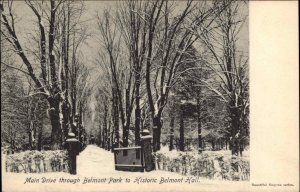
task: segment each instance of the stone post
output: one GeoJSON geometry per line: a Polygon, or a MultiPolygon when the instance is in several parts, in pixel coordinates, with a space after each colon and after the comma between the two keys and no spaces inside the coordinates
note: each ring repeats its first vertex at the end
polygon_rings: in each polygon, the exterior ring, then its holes
{"type": "Polygon", "coordinates": [[[148,130],[143,130],[142,132],[141,141],[141,145],[144,155],[144,163],[145,169],[147,172],[151,171],[155,169],[155,164],[154,166],[152,151],[152,146],[151,142],[152,140],[152,136],[150,136],[150,134],[148,130]]]}
{"type": "Polygon", "coordinates": [[[77,165],[76,159],[78,158],[76,158],[79,153],[80,152],[82,147],[80,142],[76,138],[74,133],[69,133],[68,135],[68,139],[66,141],[66,148],[68,152],[69,160],[69,170],[70,174],[74,174],[73,175],[77,174],[76,163],[77,165]]]}

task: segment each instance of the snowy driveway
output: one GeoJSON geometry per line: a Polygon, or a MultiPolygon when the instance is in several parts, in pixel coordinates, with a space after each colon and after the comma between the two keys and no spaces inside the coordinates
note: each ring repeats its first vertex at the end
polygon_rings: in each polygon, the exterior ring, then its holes
{"type": "Polygon", "coordinates": [[[88,145],[79,155],[77,158],[77,174],[80,176],[91,176],[89,175],[96,176],[100,176],[114,174],[118,172],[114,170],[114,158],[113,153],[110,152],[98,147],[95,145],[88,145]]]}
{"type": "Polygon", "coordinates": [[[130,177],[151,176],[173,176],[177,177],[182,175],[180,175],[176,173],[174,173],[163,171],[141,172],[135,172],[117,171],[115,170],[114,161],[114,155],[111,151],[107,151],[95,145],[88,145],[79,155],[77,158],[77,175],[82,177],[87,176],[99,177],[108,176],[113,176],[111,177],[118,176],[130,177]]]}

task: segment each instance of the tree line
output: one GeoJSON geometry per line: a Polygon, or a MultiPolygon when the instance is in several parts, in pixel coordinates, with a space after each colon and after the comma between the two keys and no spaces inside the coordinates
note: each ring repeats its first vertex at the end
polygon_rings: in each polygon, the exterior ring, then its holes
{"type": "Polygon", "coordinates": [[[247,2],[237,1],[187,1],[181,2],[161,0],[154,1],[125,1],[117,2],[111,7],[97,14],[97,19],[99,50],[95,62],[101,70],[101,82],[97,87],[95,96],[96,106],[95,131],[97,135],[99,145],[107,149],[120,146],[140,145],[141,130],[148,129],[153,136],[153,151],[159,151],[162,144],[168,145],[171,151],[176,145],[179,150],[185,151],[189,143],[195,143],[199,152],[205,149],[205,141],[210,142],[215,149],[227,146],[232,150],[232,154],[241,155],[245,147],[249,145],[249,95],[248,56],[238,45],[239,35],[248,16],[243,13],[242,6],[247,7],[247,2]],[[189,142],[187,138],[189,134],[191,138],[189,142]]]}
{"type": "Polygon", "coordinates": [[[43,142],[47,141],[53,149],[61,148],[69,132],[75,133],[79,140],[83,141],[86,134],[84,127],[84,121],[94,119],[91,132],[96,135],[98,144],[107,149],[120,146],[140,145],[142,129],[149,129],[153,137],[153,151],[159,151],[162,145],[168,145],[170,150],[176,148],[183,151],[195,146],[199,152],[206,150],[206,146],[209,142],[213,149],[230,148],[235,155],[241,155],[245,147],[249,145],[249,82],[247,50],[243,50],[239,42],[247,17],[247,1],[185,1],[181,2],[164,0],[146,1],[123,1],[110,3],[111,6],[97,13],[94,18],[96,29],[94,34],[89,33],[89,23],[82,18],[85,11],[85,2],[66,0],[35,1],[29,0],[22,2],[30,12],[29,20],[22,25],[30,26],[30,31],[22,32],[14,6],[13,0],[1,1],[1,86],[1,118],[3,141],[16,148],[16,138],[26,139],[27,148],[40,149],[43,142]],[[93,55],[100,77],[95,81],[91,76],[89,67],[81,47],[89,38],[98,43],[97,55],[93,55]],[[94,103],[94,109],[90,108],[90,102],[94,103]],[[92,79],[96,83],[91,85],[92,79]]]}
{"type": "Polygon", "coordinates": [[[91,87],[88,80],[90,76],[88,67],[84,63],[84,56],[81,51],[81,46],[90,34],[87,31],[86,24],[81,17],[84,11],[84,5],[83,1],[76,1],[64,0],[38,1],[26,0],[21,3],[24,9],[28,10],[28,21],[24,21],[20,24],[18,14],[15,10],[15,4],[19,3],[11,0],[1,1],[1,82],[3,81],[5,85],[1,90],[1,118],[1,130],[6,133],[7,138],[1,141],[8,141],[14,147],[13,143],[17,136],[23,138],[29,139],[29,149],[37,148],[41,150],[41,142],[33,142],[43,138],[41,134],[36,134],[40,130],[45,129],[49,130],[50,135],[46,143],[53,149],[61,148],[69,132],[74,132],[81,141],[84,136],[83,122],[88,100],[91,93],[91,87]],[[25,26],[29,26],[30,30],[25,32],[19,29],[25,26]],[[16,132],[10,133],[13,129],[16,132]]]}

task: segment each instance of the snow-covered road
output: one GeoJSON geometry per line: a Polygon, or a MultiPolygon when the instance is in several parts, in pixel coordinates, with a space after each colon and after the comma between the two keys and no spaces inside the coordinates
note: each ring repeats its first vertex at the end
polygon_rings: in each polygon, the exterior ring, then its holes
{"type": "Polygon", "coordinates": [[[77,158],[77,174],[81,176],[87,176],[91,175],[96,176],[101,176],[109,174],[115,173],[114,168],[114,158],[113,153],[107,151],[94,145],[88,145],[80,154],[77,158]]]}
{"type": "Polygon", "coordinates": [[[106,176],[121,176],[128,177],[155,176],[159,175],[160,176],[173,176],[177,177],[182,175],[180,175],[176,173],[174,173],[163,171],[141,172],[134,172],[116,171],[114,165],[114,156],[112,152],[108,151],[105,150],[95,145],[88,145],[79,155],[77,158],[77,175],[82,177],[87,176],[101,177],[106,176]]]}

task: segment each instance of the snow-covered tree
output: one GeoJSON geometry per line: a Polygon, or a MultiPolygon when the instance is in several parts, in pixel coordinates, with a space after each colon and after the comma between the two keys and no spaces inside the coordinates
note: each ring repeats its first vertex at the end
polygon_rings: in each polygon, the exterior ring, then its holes
{"type": "Polygon", "coordinates": [[[1,18],[1,36],[5,38],[10,45],[21,60],[25,68],[8,65],[10,67],[20,71],[30,77],[35,86],[34,94],[42,95],[48,102],[49,107],[48,112],[52,127],[52,131],[51,135],[53,148],[59,148],[64,140],[66,136],[74,115],[71,118],[71,110],[76,111],[76,105],[70,104],[69,97],[74,98],[78,76],[71,66],[75,66],[77,61],[74,55],[78,54],[77,49],[84,40],[87,34],[78,27],[81,14],[83,10],[83,6],[82,2],[63,1],[64,0],[56,1],[52,0],[48,2],[42,1],[35,1],[27,0],[23,3],[30,9],[32,14],[30,18],[33,23],[31,32],[28,32],[31,46],[29,47],[23,42],[24,38],[19,30],[19,23],[16,22],[17,14],[14,13],[13,4],[12,0],[0,2],[2,11],[1,18]],[[74,95],[70,96],[70,89],[73,94],[74,95]],[[71,52],[74,54],[69,54],[71,52]]]}
{"type": "Polygon", "coordinates": [[[201,81],[213,92],[219,97],[219,99],[226,103],[228,114],[228,120],[230,124],[229,128],[230,136],[230,142],[232,154],[236,155],[241,154],[248,140],[249,134],[248,120],[249,116],[249,84],[248,61],[248,57],[243,54],[244,51],[238,45],[239,35],[247,16],[242,13],[241,6],[247,6],[247,2],[229,1],[228,0],[214,2],[216,8],[224,10],[219,13],[212,16],[215,18],[213,24],[205,22],[201,23],[198,27],[195,34],[198,36],[201,43],[205,48],[201,58],[214,72],[217,79],[213,82],[201,81]]]}

